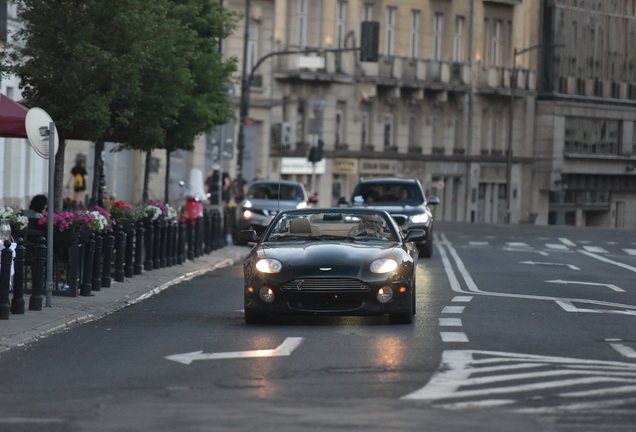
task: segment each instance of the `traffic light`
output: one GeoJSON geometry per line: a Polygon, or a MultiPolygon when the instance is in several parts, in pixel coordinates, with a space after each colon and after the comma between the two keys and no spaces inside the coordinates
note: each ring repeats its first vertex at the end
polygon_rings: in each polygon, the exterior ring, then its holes
{"type": "Polygon", "coordinates": [[[360,61],[365,62],[378,62],[379,31],[379,22],[373,21],[365,21],[361,23],[361,44],[360,61]]]}
{"type": "Polygon", "coordinates": [[[309,153],[308,157],[308,161],[314,163],[316,163],[322,160],[323,156],[324,142],[320,139],[317,146],[312,146],[309,153]]]}

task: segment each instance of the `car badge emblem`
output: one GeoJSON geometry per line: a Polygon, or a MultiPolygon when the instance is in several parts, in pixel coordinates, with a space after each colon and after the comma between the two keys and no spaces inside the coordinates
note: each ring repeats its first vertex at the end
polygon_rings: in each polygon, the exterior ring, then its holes
{"type": "Polygon", "coordinates": [[[304,280],[301,280],[297,282],[296,287],[299,290],[301,290],[303,285],[304,280]]]}
{"type": "Polygon", "coordinates": [[[318,268],[322,271],[328,271],[332,270],[332,268],[318,268]]]}

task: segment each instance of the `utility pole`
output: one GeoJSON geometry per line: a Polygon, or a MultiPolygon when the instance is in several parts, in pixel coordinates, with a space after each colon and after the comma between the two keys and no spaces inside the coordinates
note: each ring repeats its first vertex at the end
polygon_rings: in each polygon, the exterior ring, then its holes
{"type": "Polygon", "coordinates": [[[250,84],[248,78],[248,70],[247,66],[248,54],[249,30],[251,18],[251,0],[246,0],[245,11],[245,27],[244,36],[243,59],[242,70],[241,93],[240,106],[239,127],[237,147],[236,177],[238,186],[242,186],[244,182],[243,175],[243,156],[245,145],[245,123],[247,119],[249,106],[249,88],[250,84]]]}

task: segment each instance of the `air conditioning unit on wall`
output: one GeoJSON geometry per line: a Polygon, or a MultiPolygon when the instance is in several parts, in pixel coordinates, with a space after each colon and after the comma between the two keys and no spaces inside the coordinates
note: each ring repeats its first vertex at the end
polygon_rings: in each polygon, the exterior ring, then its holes
{"type": "Polygon", "coordinates": [[[272,126],[272,144],[281,145],[291,145],[294,139],[294,133],[293,126],[291,122],[280,122],[282,123],[277,123],[272,126]]]}

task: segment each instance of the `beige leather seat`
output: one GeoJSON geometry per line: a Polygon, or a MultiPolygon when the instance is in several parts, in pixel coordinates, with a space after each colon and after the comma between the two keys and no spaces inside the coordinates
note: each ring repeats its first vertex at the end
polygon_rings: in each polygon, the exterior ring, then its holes
{"type": "Polygon", "coordinates": [[[312,225],[309,220],[303,217],[299,217],[292,220],[290,227],[289,234],[296,236],[304,236],[321,235],[323,234],[321,229],[312,225]]]}

